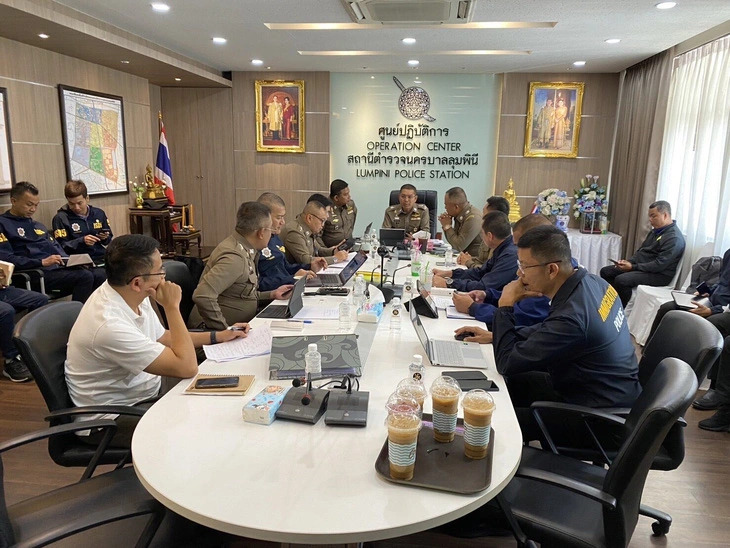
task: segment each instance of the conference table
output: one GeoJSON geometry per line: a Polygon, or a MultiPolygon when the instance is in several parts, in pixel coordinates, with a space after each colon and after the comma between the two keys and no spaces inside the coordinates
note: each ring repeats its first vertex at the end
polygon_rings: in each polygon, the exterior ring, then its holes
{"type": "MultiPolygon", "coordinates": [[[[255,374],[256,380],[245,396],[183,395],[189,380],[182,381],[149,409],[138,424],[132,441],[133,463],[140,481],[157,500],[182,516],[209,527],[245,537],[284,543],[354,543],[391,538],[418,532],[447,523],[478,508],[498,494],[512,478],[518,466],[522,449],[521,432],[502,377],[496,372],[491,345],[482,345],[487,377],[496,381],[501,390],[492,393],[497,406],[493,418],[494,440],[490,486],[475,494],[465,495],[395,484],[377,475],[374,464],[387,438],[385,402],[400,380],[408,376],[412,355],[423,354],[426,365],[425,382],[427,386],[446,369],[430,365],[406,313],[400,331],[389,329],[389,304],[379,324],[358,323],[350,330],[358,333],[363,370],[359,388],[370,393],[367,427],[328,427],[322,418],[316,425],[278,420],[267,426],[242,421],[242,406],[269,384],[291,386],[291,381],[268,380],[268,355],[217,364],[208,360],[199,366],[202,373],[231,374],[255,374]]],[[[449,339],[461,325],[481,325],[477,321],[446,319],[443,309],[439,319],[421,317],[430,338],[449,339]]],[[[301,334],[328,334],[340,332],[338,320],[316,320],[305,326],[301,334]]],[[[338,306],[343,297],[305,297],[305,305],[338,306]]],[[[271,320],[256,318],[251,322],[253,329],[271,320]]],[[[292,335],[292,331],[272,331],[274,335],[292,335]]],[[[424,412],[431,412],[430,398],[426,400],[424,412]]],[[[370,271],[374,267],[366,262],[361,271],[370,271]]]]}

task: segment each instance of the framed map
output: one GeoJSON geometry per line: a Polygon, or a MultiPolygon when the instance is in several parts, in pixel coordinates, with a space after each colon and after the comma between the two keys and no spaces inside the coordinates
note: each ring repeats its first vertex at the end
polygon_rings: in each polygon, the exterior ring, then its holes
{"type": "Polygon", "coordinates": [[[9,117],[6,88],[0,87],[0,192],[9,192],[14,184],[14,172],[9,123],[9,117]]]}
{"type": "Polygon", "coordinates": [[[59,85],[63,138],[67,176],[69,180],[78,179],[84,182],[90,195],[128,192],[123,106],[123,97],[110,95],[59,85]]]}

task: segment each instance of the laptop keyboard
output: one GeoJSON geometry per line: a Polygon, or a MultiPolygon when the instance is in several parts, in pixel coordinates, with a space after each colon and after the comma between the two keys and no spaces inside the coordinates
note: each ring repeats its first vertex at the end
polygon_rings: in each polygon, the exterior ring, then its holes
{"type": "Polygon", "coordinates": [[[435,340],[433,343],[434,350],[438,361],[441,365],[448,365],[459,366],[464,365],[464,359],[461,344],[455,342],[435,340]]]}
{"type": "Polygon", "coordinates": [[[284,305],[269,305],[269,306],[260,313],[259,313],[258,317],[263,318],[286,318],[288,314],[288,306],[284,305]]]}
{"type": "Polygon", "coordinates": [[[321,281],[323,285],[328,286],[340,286],[341,284],[340,278],[338,274],[318,274],[318,277],[321,281]]]}

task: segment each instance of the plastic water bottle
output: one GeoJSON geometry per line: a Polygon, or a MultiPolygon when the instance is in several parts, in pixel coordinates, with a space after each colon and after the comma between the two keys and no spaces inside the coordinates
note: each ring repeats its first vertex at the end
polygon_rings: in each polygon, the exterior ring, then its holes
{"type": "Polygon", "coordinates": [[[444,257],[445,265],[446,267],[453,266],[453,250],[451,245],[447,243],[444,247],[445,251],[444,257]]]}
{"type": "Polygon", "coordinates": [[[318,351],[316,342],[308,345],[308,351],[305,355],[305,372],[313,377],[321,376],[321,355],[318,351]]]}
{"type": "Polygon", "coordinates": [[[370,252],[370,258],[375,261],[378,257],[377,251],[380,245],[379,241],[376,235],[374,233],[371,237],[370,252]]]}
{"type": "Polygon", "coordinates": [[[411,364],[409,365],[409,369],[411,377],[415,380],[423,382],[425,370],[423,363],[423,359],[421,355],[415,354],[413,356],[411,364]]]}
{"type": "Polygon", "coordinates": [[[394,332],[400,332],[401,328],[401,324],[402,308],[401,301],[399,297],[393,297],[391,301],[391,311],[390,326],[390,330],[394,332]]]}
{"type": "Polygon", "coordinates": [[[360,311],[365,301],[365,294],[366,284],[364,279],[362,275],[357,275],[354,283],[353,294],[353,301],[354,307],[356,311],[360,311]]]}
{"type": "Polygon", "coordinates": [[[349,295],[344,301],[340,303],[339,308],[339,326],[340,330],[345,331],[349,331],[351,328],[353,305],[349,295]]]}

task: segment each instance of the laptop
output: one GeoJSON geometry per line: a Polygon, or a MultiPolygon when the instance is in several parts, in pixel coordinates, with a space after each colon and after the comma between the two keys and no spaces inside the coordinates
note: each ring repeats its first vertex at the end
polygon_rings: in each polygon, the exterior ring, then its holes
{"type": "Polygon", "coordinates": [[[280,305],[270,304],[256,316],[262,318],[291,318],[297,314],[303,307],[303,294],[307,277],[302,277],[295,283],[290,295],[288,305],[280,305]]]}
{"type": "Polygon", "coordinates": [[[370,222],[366,227],[364,231],[364,235],[363,238],[356,238],[355,244],[354,245],[351,250],[352,251],[360,251],[360,250],[362,246],[362,241],[367,239],[369,235],[370,230],[372,226],[372,222],[370,222]]]}
{"type": "Polygon", "coordinates": [[[438,307],[436,303],[432,297],[429,291],[424,288],[419,278],[417,281],[417,289],[419,294],[428,307],[432,313],[434,318],[438,318],[438,307]]]}
{"type": "Polygon", "coordinates": [[[344,268],[337,273],[320,273],[314,278],[306,280],[306,287],[319,287],[323,286],[336,287],[340,287],[344,286],[363,264],[368,259],[364,253],[358,252],[344,268]]]}
{"type": "Polygon", "coordinates": [[[432,365],[444,367],[461,367],[475,369],[487,369],[487,361],[483,355],[479,344],[457,341],[438,340],[430,339],[427,334],[418,314],[412,305],[409,309],[410,318],[419,339],[432,365]]]}
{"type": "Polygon", "coordinates": [[[390,246],[394,246],[400,243],[403,243],[405,239],[405,229],[381,228],[379,234],[379,238],[381,245],[390,246]]]}

